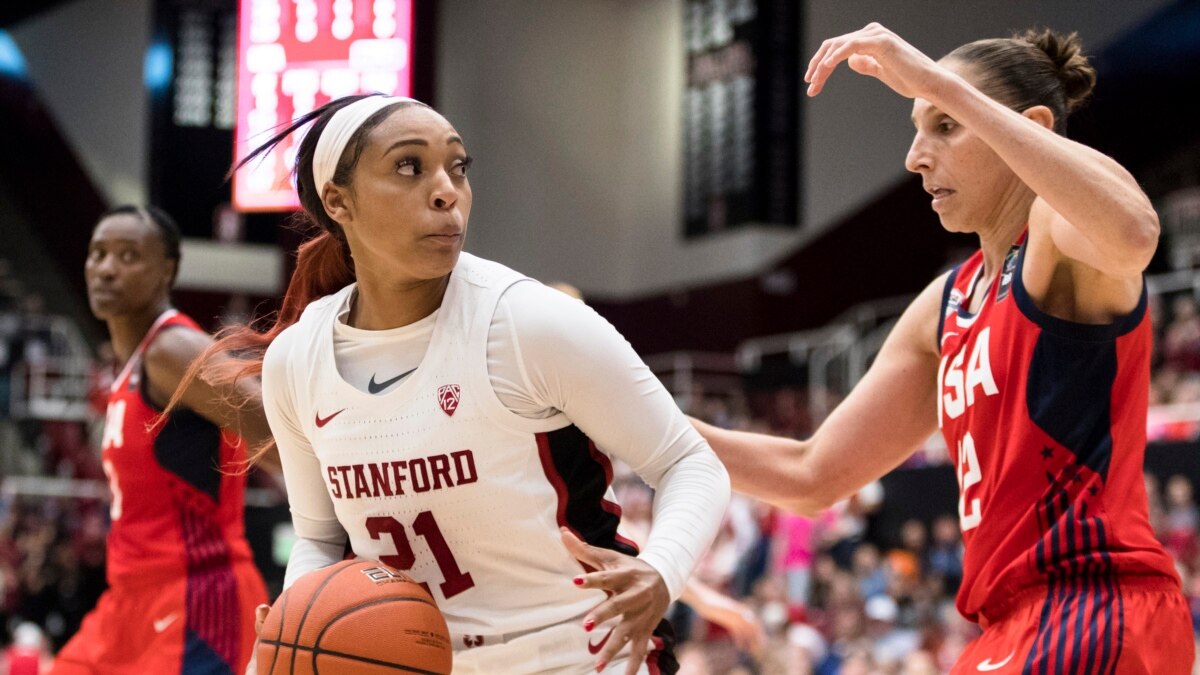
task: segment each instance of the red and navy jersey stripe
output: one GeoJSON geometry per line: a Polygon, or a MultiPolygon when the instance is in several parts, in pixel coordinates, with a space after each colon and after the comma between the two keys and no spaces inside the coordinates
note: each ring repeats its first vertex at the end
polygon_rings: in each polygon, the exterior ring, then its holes
{"type": "Polygon", "coordinates": [[[1090,660],[1099,673],[1113,665],[1121,650],[1121,580],[1130,575],[1177,579],[1172,564],[1151,530],[1142,473],[1149,380],[1151,333],[1144,292],[1135,310],[1106,325],[1082,325],[1042,313],[1024,286],[1022,277],[1026,248],[1024,236],[1012,248],[990,287],[982,287],[982,252],[976,253],[949,276],[943,295],[942,317],[938,335],[942,359],[939,369],[938,420],[959,477],[961,523],[964,533],[964,578],[956,602],[967,618],[996,620],[1031,589],[1044,594],[1043,620],[1029,664],[1044,664],[1038,653],[1085,667],[1090,660]]]}
{"type": "Polygon", "coordinates": [[[1038,518],[1048,535],[1036,544],[1034,555],[1038,572],[1046,577],[1046,597],[1042,605],[1036,637],[1025,661],[1025,673],[1067,673],[1066,668],[1088,675],[1113,673],[1122,649],[1124,609],[1119,578],[1112,562],[1104,518],[1088,514],[1088,503],[1073,498],[1070,485],[1061,483],[1054,477],[1046,475],[1050,486],[1044,503],[1039,505],[1038,518]]]}

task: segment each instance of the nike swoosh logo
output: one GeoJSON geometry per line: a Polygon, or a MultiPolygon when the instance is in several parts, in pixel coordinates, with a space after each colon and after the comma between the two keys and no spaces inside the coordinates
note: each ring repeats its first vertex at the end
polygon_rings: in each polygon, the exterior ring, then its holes
{"type": "Polygon", "coordinates": [[[334,418],[338,415],[345,411],[345,409],[342,409],[324,418],[320,417],[318,412],[316,415],[315,423],[318,428],[321,428],[325,426],[334,418]]]}
{"type": "Polygon", "coordinates": [[[416,370],[416,368],[382,382],[376,383],[374,373],[372,376],[368,384],[368,392],[371,394],[376,394],[381,392],[400,380],[404,378],[416,370]]]}
{"type": "Polygon", "coordinates": [[[178,617],[178,613],[173,613],[153,622],[153,627],[156,633],[161,633],[167,629],[178,617]]]}
{"type": "Polygon", "coordinates": [[[588,644],[588,650],[590,654],[595,655],[602,649],[612,635],[613,629],[610,629],[603,639],[599,643],[593,644],[590,640],[588,644]]]}
{"type": "Polygon", "coordinates": [[[984,660],[977,665],[977,670],[984,672],[988,672],[996,670],[1008,664],[1015,654],[1015,650],[999,663],[992,663],[990,658],[984,660]]]}

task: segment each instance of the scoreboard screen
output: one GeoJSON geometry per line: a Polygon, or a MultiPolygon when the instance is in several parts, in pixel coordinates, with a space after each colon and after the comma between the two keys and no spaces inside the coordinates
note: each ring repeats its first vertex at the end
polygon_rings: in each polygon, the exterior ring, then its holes
{"type": "Polygon", "coordinates": [[[798,223],[799,158],[800,4],[793,0],[688,0],[684,3],[687,86],[684,97],[685,198],[684,209],[684,236],[692,238],[751,224],[796,227],[798,223]]]}
{"type": "MultiPolygon", "coordinates": [[[[409,97],[412,87],[413,0],[240,0],[238,16],[237,102],[234,157],[239,162],[256,147],[271,138],[278,127],[338,97],[358,93],[380,93],[409,97]]],[[[241,211],[291,210],[299,207],[290,173],[302,134],[290,136],[270,153],[255,160],[237,172],[233,182],[234,206],[241,211]]]]}

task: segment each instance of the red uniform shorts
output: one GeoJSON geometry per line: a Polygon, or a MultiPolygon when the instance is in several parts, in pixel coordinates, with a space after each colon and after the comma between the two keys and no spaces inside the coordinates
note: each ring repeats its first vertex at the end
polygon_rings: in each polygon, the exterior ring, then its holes
{"type": "Polygon", "coordinates": [[[192,673],[225,673],[243,675],[252,650],[254,639],[254,608],[267,600],[265,589],[257,572],[250,563],[233,566],[233,574],[224,576],[225,582],[201,589],[193,579],[190,600],[188,579],[175,579],[133,587],[125,586],[111,588],[102,595],[97,605],[85,618],[79,630],[58,654],[51,675],[188,675],[192,673]]]}
{"type": "Polygon", "coordinates": [[[1110,579],[1084,579],[1062,582],[1048,592],[1040,588],[1016,595],[1011,603],[989,619],[985,612],[983,634],[967,646],[952,671],[952,675],[991,673],[998,675],[1027,672],[1037,674],[1190,675],[1194,661],[1194,639],[1190,613],[1176,581],[1161,577],[1118,577],[1110,579]]]}

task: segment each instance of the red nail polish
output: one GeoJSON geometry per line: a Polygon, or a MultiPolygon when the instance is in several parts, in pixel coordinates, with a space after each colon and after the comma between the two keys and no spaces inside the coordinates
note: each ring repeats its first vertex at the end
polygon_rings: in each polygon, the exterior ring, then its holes
{"type": "Polygon", "coordinates": [[[586,631],[590,632],[594,629],[595,623],[593,619],[587,619],[583,624],[586,631]]]}
{"type": "Polygon", "coordinates": [[[583,577],[578,577],[573,578],[574,585],[581,586],[585,583],[583,577]]]}

